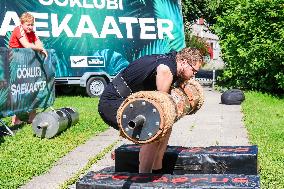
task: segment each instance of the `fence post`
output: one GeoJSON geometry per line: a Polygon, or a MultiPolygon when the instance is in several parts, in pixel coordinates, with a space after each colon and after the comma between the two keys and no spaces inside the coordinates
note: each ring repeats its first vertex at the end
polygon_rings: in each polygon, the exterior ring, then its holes
{"type": "Polygon", "coordinates": [[[213,74],[212,83],[212,87],[214,90],[215,80],[215,68],[213,68],[213,74]]]}

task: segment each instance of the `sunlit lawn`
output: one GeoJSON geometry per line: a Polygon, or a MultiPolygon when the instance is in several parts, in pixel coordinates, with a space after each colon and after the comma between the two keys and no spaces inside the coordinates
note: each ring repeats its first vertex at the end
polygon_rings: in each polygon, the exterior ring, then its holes
{"type": "MultiPolygon", "coordinates": [[[[103,122],[97,112],[97,107],[98,99],[78,96],[58,96],[53,107],[58,108],[71,106],[77,109],[80,115],[80,119],[79,123],[73,126],[66,131],[52,139],[41,139],[34,136],[31,125],[26,125],[17,131],[15,137],[5,136],[0,138],[0,188],[17,188],[27,182],[34,176],[39,175],[49,170],[56,161],[61,157],[65,155],[77,146],[83,143],[91,137],[107,129],[107,127],[103,122]]],[[[252,144],[258,145],[259,151],[258,155],[262,188],[284,188],[284,99],[268,95],[255,92],[246,92],[246,99],[242,104],[242,110],[244,114],[244,121],[249,134],[249,138],[252,144]]],[[[4,120],[8,122],[9,118],[4,120]]]]}
{"type": "MultiPolygon", "coordinates": [[[[72,107],[78,110],[79,114],[79,122],[61,134],[51,139],[41,139],[33,135],[32,125],[26,125],[17,131],[15,136],[4,136],[0,137],[0,188],[17,188],[30,180],[33,176],[40,175],[50,169],[55,162],[61,157],[62,157],[79,145],[84,143],[91,137],[107,129],[107,127],[101,119],[97,111],[98,98],[93,98],[77,96],[73,97],[69,96],[58,96],[55,101],[54,108],[68,107],[72,107]]],[[[8,123],[11,119],[3,119],[8,123]]]]}
{"type": "Polygon", "coordinates": [[[261,188],[273,188],[277,189],[284,188],[284,120],[284,99],[268,95],[255,92],[246,92],[246,99],[242,105],[242,107],[244,114],[244,118],[246,127],[249,133],[249,137],[252,144],[257,144],[259,149],[259,153],[258,155],[260,168],[261,182],[261,188]]]}

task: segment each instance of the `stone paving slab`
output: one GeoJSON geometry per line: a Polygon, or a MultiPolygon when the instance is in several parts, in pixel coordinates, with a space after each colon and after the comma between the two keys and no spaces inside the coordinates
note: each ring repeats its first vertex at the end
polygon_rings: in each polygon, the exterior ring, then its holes
{"type": "MultiPolygon", "coordinates": [[[[221,104],[221,94],[209,88],[204,88],[205,102],[201,109],[195,114],[186,116],[182,118],[174,124],[172,134],[169,141],[169,145],[189,147],[194,147],[198,146],[203,147],[219,145],[217,146],[227,146],[250,145],[248,139],[246,130],[242,121],[241,105],[225,105],[221,104]]],[[[123,144],[129,144],[131,142],[118,136],[119,132],[111,128],[98,136],[95,136],[85,144],[80,146],[57,162],[55,166],[47,173],[34,179],[26,185],[22,187],[23,189],[34,188],[42,189],[51,188],[56,189],[67,180],[69,179],[77,172],[86,165],[89,159],[95,156],[108,146],[114,142],[119,141],[115,148],[123,144]]],[[[89,171],[98,171],[104,169],[114,170],[114,160],[111,159],[111,151],[105,155],[105,157],[93,165],[89,171]]],[[[71,185],[71,189],[75,188],[75,185],[71,185]]]]}
{"type": "Polygon", "coordinates": [[[22,189],[54,189],[58,188],[67,180],[71,178],[79,171],[85,166],[86,166],[89,160],[90,159],[100,153],[104,149],[112,144],[119,139],[119,137],[114,129],[109,129],[97,136],[95,136],[84,144],[79,146],[74,150],[62,158],[46,173],[40,176],[34,177],[30,182],[25,185],[20,188],[22,189]]]}

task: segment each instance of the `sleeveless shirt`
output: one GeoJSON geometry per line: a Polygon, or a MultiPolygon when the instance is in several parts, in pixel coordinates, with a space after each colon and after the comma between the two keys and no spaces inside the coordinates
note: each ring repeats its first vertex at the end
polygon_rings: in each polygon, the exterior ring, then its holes
{"type": "MultiPolygon", "coordinates": [[[[163,55],[150,55],[144,56],[136,60],[131,63],[120,73],[122,77],[132,91],[134,93],[140,91],[152,91],[157,90],[156,81],[157,67],[161,64],[168,66],[173,76],[173,80],[172,84],[177,80],[177,76],[176,51],[163,55]]],[[[106,87],[103,93],[100,98],[99,105],[99,112],[104,121],[116,129],[118,128],[116,121],[116,113],[119,107],[125,99],[121,97],[113,86],[114,85],[110,82],[106,87]]]]}

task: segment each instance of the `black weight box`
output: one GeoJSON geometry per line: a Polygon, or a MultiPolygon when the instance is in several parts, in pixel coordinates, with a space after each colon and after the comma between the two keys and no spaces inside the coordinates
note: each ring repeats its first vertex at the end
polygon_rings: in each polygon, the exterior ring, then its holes
{"type": "MultiPolygon", "coordinates": [[[[257,146],[223,146],[199,147],[190,147],[172,146],[168,146],[163,159],[163,166],[162,173],[167,174],[174,174],[178,175],[189,174],[239,174],[256,175],[258,171],[257,166],[257,155],[258,151],[257,146]]],[[[129,144],[127,145],[123,145],[115,149],[115,172],[121,172],[138,173],[139,157],[140,146],[135,144],[129,144]]]]}

